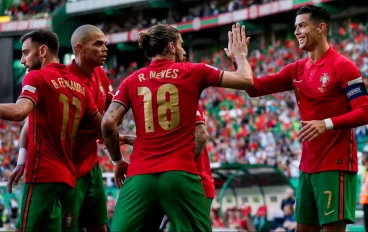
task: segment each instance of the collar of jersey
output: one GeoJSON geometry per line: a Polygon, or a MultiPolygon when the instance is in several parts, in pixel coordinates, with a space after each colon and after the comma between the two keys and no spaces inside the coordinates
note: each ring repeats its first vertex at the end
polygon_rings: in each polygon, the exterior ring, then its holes
{"type": "Polygon", "coordinates": [[[94,76],[92,72],[91,78],[87,78],[86,76],[82,74],[76,66],[75,63],[75,61],[74,58],[69,66],[70,70],[71,68],[71,73],[75,75],[84,82],[88,82],[90,81],[94,82],[95,81],[93,77],[94,76]]]}
{"type": "Polygon", "coordinates": [[[330,47],[324,54],[321,58],[314,63],[308,58],[307,64],[307,68],[310,69],[313,65],[318,66],[322,66],[329,57],[333,54],[334,54],[335,51],[330,47]]]}
{"type": "Polygon", "coordinates": [[[161,58],[163,59],[158,59],[151,62],[151,66],[155,66],[164,64],[173,63],[175,62],[171,60],[166,58],[161,58]]]}
{"type": "Polygon", "coordinates": [[[46,67],[50,67],[57,68],[66,69],[66,65],[58,63],[50,63],[46,65],[46,67]]]}

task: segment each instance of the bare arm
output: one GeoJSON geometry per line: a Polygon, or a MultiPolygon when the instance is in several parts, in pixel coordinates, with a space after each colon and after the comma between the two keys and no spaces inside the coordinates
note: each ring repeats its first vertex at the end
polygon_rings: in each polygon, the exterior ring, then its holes
{"type": "Polygon", "coordinates": [[[102,133],[104,140],[106,146],[108,150],[112,160],[115,162],[122,160],[122,157],[120,149],[119,138],[118,126],[120,121],[122,121],[123,118],[126,113],[126,108],[121,104],[117,102],[112,102],[109,107],[102,120],[101,127],[102,133]]]}
{"type": "Polygon", "coordinates": [[[202,154],[207,142],[209,138],[209,135],[206,128],[205,124],[204,124],[200,123],[202,124],[197,124],[195,130],[195,159],[196,159],[202,154]]]}
{"type": "Polygon", "coordinates": [[[0,104],[0,119],[8,120],[13,121],[23,121],[34,108],[35,106],[32,100],[31,100],[27,98],[19,98],[16,103],[0,104]]]}
{"type": "Polygon", "coordinates": [[[24,124],[20,135],[19,144],[20,148],[22,148],[27,149],[28,147],[28,118],[26,119],[24,124]]]}

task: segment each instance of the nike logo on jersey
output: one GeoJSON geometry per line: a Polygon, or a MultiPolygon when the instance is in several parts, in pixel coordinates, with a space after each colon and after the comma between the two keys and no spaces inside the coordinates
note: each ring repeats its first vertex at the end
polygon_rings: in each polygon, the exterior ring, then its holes
{"type": "Polygon", "coordinates": [[[325,216],[327,216],[332,213],[336,211],[334,210],[329,212],[327,212],[329,213],[325,212],[325,216]]]}
{"type": "Polygon", "coordinates": [[[303,80],[304,79],[300,80],[293,79],[294,82],[299,83],[303,81],[303,80]]]}

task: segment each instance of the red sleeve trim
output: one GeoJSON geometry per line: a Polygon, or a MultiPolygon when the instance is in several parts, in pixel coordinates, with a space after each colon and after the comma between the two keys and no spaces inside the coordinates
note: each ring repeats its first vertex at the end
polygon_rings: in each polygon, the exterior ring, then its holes
{"type": "Polygon", "coordinates": [[[219,80],[218,87],[220,87],[221,86],[224,73],[224,71],[220,71],[219,80]]]}
{"type": "Polygon", "coordinates": [[[205,122],[203,121],[196,121],[196,125],[204,124],[205,126],[205,122]]]}
{"type": "Polygon", "coordinates": [[[112,102],[116,102],[123,105],[126,109],[129,109],[131,107],[127,107],[129,106],[124,102],[119,100],[112,100],[112,102]]]}
{"type": "Polygon", "coordinates": [[[30,96],[26,95],[23,95],[21,96],[17,99],[26,98],[32,101],[34,105],[35,108],[37,104],[36,103],[35,99],[30,96]]]}

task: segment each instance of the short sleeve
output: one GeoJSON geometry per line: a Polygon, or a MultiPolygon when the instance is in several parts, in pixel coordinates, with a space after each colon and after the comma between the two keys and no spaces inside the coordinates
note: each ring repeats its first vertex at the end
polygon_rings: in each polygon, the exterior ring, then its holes
{"type": "Polygon", "coordinates": [[[335,66],[339,67],[337,70],[337,74],[340,80],[341,86],[344,90],[349,100],[350,101],[367,95],[367,91],[363,81],[362,75],[354,63],[346,58],[345,58],[337,65],[335,66]]]}
{"type": "Polygon", "coordinates": [[[84,115],[88,116],[86,117],[91,117],[95,115],[98,111],[97,107],[93,98],[90,92],[91,91],[85,91],[86,95],[85,97],[86,103],[86,105],[84,115]]]}
{"type": "Polygon", "coordinates": [[[202,78],[202,87],[205,88],[209,87],[210,86],[214,86],[219,87],[221,84],[222,79],[223,71],[217,68],[207,64],[199,63],[201,64],[193,64],[193,74],[197,76],[202,78]]]}
{"type": "Polygon", "coordinates": [[[42,79],[37,77],[39,77],[39,74],[35,71],[31,71],[25,76],[23,81],[22,84],[22,91],[19,97],[20,98],[27,98],[31,100],[34,104],[36,106],[40,97],[41,86],[39,82],[42,79]]]}
{"type": "Polygon", "coordinates": [[[117,102],[123,105],[128,109],[131,107],[129,96],[128,87],[128,80],[131,78],[126,78],[121,84],[116,92],[114,97],[112,100],[112,102],[117,102]]]}
{"type": "Polygon", "coordinates": [[[196,114],[196,124],[204,124],[205,122],[203,114],[203,110],[201,108],[199,104],[198,103],[196,114]]]}

